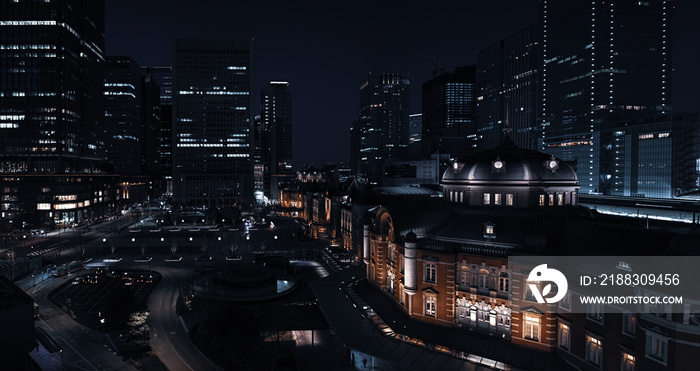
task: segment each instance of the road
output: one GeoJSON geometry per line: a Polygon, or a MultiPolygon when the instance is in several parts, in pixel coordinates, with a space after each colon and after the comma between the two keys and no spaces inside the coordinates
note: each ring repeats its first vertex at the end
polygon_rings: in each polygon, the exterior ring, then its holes
{"type": "Polygon", "coordinates": [[[48,293],[68,280],[71,280],[75,276],[71,275],[64,278],[54,278],[46,280],[35,286],[27,289],[27,293],[32,296],[39,306],[41,317],[35,321],[35,326],[44,329],[63,349],[63,362],[68,369],[117,371],[122,370],[137,370],[134,366],[124,360],[112,351],[113,347],[105,334],[99,332],[81,325],[74,321],[69,314],[53,305],[48,299],[48,293]]]}
{"type": "MultiPolygon", "coordinates": [[[[18,257],[37,251],[39,243],[42,248],[49,248],[60,241],[60,260],[57,252],[46,255],[59,262],[78,258],[83,253],[79,247],[85,247],[85,256],[93,257],[93,262],[101,261],[109,252],[111,244],[116,245],[115,254],[124,258],[121,262],[114,264],[114,268],[147,268],[161,273],[162,277],[148,299],[149,316],[147,322],[149,326],[151,338],[150,342],[154,352],[169,370],[219,370],[220,368],[199,351],[190,339],[185,323],[176,312],[176,303],[180,284],[186,282],[196,266],[194,257],[201,254],[201,246],[208,246],[207,253],[223,264],[231,246],[239,246],[235,253],[243,256],[244,261],[252,261],[253,253],[315,248],[325,243],[320,241],[296,242],[292,233],[297,224],[290,220],[275,220],[276,228],[263,227],[253,228],[249,231],[224,228],[184,227],[159,228],[136,224],[125,230],[127,216],[93,227],[87,232],[76,231],[62,232],[60,238],[57,232],[12,243],[18,257]],[[171,255],[169,247],[174,243],[180,246],[176,254],[183,257],[182,262],[164,262],[165,255],[171,255]],[[153,259],[148,263],[134,263],[135,256],[140,255],[142,246],[153,259]]],[[[87,370],[135,370],[132,365],[125,362],[112,350],[113,346],[107,336],[77,323],[67,314],[48,301],[47,296],[49,292],[63,283],[74,278],[74,274],[61,278],[49,278],[36,284],[31,276],[22,280],[21,286],[40,306],[41,319],[37,320],[36,326],[43,328],[64,350],[64,362],[69,368],[87,370]]]]}
{"type": "Polygon", "coordinates": [[[147,301],[150,312],[147,322],[150,329],[151,339],[150,343],[157,356],[167,367],[170,371],[189,370],[220,370],[220,368],[201,353],[191,341],[183,319],[176,314],[176,301],[178,296],[179,284],[185,280],[190,270],[172,266],[158,265],[153,269],[161,273],[162,278],[147,301]]]}

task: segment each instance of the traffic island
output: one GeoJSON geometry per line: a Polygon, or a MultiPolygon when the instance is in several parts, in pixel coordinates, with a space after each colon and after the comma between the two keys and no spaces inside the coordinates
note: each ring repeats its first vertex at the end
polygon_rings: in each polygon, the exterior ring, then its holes
{"type": "Polygon", "coordinates": [[[119,354],[138,368],[150,370],[165,370],[165,367],[156,356],[152,355],[149,343],[150,333],[146,321],[149,312],[145,309],[148,297],[161,277],[160,273],[146,270],[121,270],[103,271],[99,269],[71,278],[49,294],[49,298],[55,305],[68,314],[77,322],[91,329],[105,333],[112,348],[119,354]]]}

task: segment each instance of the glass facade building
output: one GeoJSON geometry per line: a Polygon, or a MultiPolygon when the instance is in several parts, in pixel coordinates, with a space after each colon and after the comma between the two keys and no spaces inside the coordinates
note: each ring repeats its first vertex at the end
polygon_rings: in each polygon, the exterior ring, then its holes
{"type": "Polygon", "coordinates": [[[158,84],[152,76],[149,69],[140,78],[141,100],[141,127],[140,138],[141,170],[143,175],[149,175],[154,179],[160,179],[161,171],[160,139],[161,125],[161,107],[160,96],[161,90],[158,84]]]}
{"type": "Polygon", "coordinates": [[[0,176],[0,229],[9,230],[33,227],[46,227],[78,225],[115,212],[120,204],[130,197],[123,193],[117,176],[106,175],[102,120],[104,119],[104,46],[105,8],[103,0],[57,0],[53,1],[0,1],[0,176]]]}
{"type": "Polygon", "coordinates": [[[604,125],[601,135],[602,146],[601,165],[604,172],[611,175],[602,181],[604,194],[620,196],[670,198],[697,188],[697,165],[700,158],[700,119],[697,114],[691,115],[668,114],[645,117],[638,119],[613,121],[604,125]]]}
{"type": "Polygon", "coordinates": [[[410,81],[395,73],[381,73],[379,74],[370,74],[361,81],[360,88],[360,114],[351,131],[351,151],[353,151],[352,165],[357,176],[366,179],[373,184],[381,184],[382,176],[382,165],[387,158],[400,157],[402,152],[407,148],[409,141],[409,127],[408,90],[410,81]]]}
{"type": "Polygon", "coordinates": [[[520,148],[537,149],[537,103],[539,48],[539,26],[532,25],[478,52],[477,57],[476,83],[477,89],[476,108],[477,112],[476,137],[478,150],[487,150],[497,146],[504,135],[503,131],[508,128],[512,139],[520,148]]]}
{"type": "Polygon", "coordinates": [[[261,101],[262,161],[264,169],[263,192],[270,200],[278,200],[279,184],[291,181],[295,174],[293,170],[292,95],[289,90],[289,82],[273,81],[261,91],[261,101]]]}
{"type": "Polygon", "coordinates": [[[435,152],[448,153],[453,157],[460,157],[475,151],[476,99],[476,86],[475,82],[476,66],[472,65],[457,68],[455,72],[442,74],[423,84],[422,89],[422,135],[423,157],[428,158],[435,152]]]}
{"type": "Polygon", "coordinates": [[[151,80],[157,84],[160,90],[160,113],[159,146],[159,157],[160,173],[162,177],[160,188],[169,194],[172,194],[172,100],[173,75],[172,66],[166,65],[156,65],[151,67],[142,67],[142,73],[150,74],[151,80]]]}
{"type": "Polygon", "coordinates": [[[104,116],[102,83],[104,71],[104,1],[72,0],[61,0],[48,2],[24,2],[0,1],[0,157],[0,172],[72,172],[95,168],[104,157],[100,140],[100,122],[104,116]]]}
{"type": "Polygon", "coordinates": [[[172,132],[173,140],[173,200],[186,205],[207,208],[253,203],[252,119],[251,108],[252,64],[252,41],[222,40],[176,39],[174,50],[174,61],[173,100],[174,120],[172,132]]]}
{"type": "Polygon", "coordinates": [[[106,60],[104,91],[105,105],[104,130],[107,159],[113,164],[115,172],[119,174],[141,174],[141,99],[141,73],[139,65],[130,57],[110,56],[106,60]]]}
{"type": "Polygon", "coordinates": [[[663,114],[671,111],[671,33],[672,5],[670,1],[662,0],[633,1],[627,0],[586,1],[540,0],[540,22],[542,33],[542,55],[539,122],[542,128],[541,146],[543,150],[565,160],[578,160],[578,175],[582,193],[600,193],[604,187],[603,182],[613,175],[601,168],[601,153],[600,130],[603,122],[647,116],[657,112],[663,114]]]}

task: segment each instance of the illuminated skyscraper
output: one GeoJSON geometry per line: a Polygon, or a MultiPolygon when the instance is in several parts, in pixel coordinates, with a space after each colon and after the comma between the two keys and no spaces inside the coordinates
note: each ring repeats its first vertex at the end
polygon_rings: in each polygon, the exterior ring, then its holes
{"type": "Polygon", "coordinates": [[[264,167],[264,192],[267,197],[272,200],[278,199],[278,185],[290,180],[295,176],[292,166],[292,96],[288,88],[290,83],[277,81],[273,81],[262,90],[261,105],[262,149],[262,160],[264,167]]]}
{"type": "Polygon", "coordinates": [[[509,128],[510,137],[520,148],[537,149],[536,122],[539,54],[538,53],[539,29],[538,25],[532,25],[478,52],[476,77],[477,91],[477,149],[484,150],[494,148],[504,136],[504,129],[509,128]]]}
{"type": "Polygon", "coordinates": [[[214,207],[253,203],[252,119],[251,109],[252,63],[252,41],[179,39],[175,41],[173,100],[174,120],[172,133],[173,139],[173,197],[175,201],[198,207],[214,207]]]}
{"type": "Polygon", "coordinates": [[[140,66],[130,57],[123,57],[109,56],[106,63],[104,88],[105,102],[105,115],[104,119],[105,141],[107,159],[114,164],[114,171],[119,174],[141,174],[141,99],[140,66]]]}
{"type": "Polygon", "coordinates": [[[118,190],[116,178],[105,173],[101,123],[104,118],[103,96],[105,59],[104,54],[104,0],[0,1],[0,174],[0,196],[3,200],[0,221],[0,229],[8,230],[33,226],[50,227],[80,224],[114,212],[117,207],[118,190]]]}
{"type": "Polygon", "coordinates": [[[151,67],[142,67],[142,73],[146,74],[150,74],[151,80],[158,84],[160,91],[160,119],[159,142],[159,157],[160,173],[163,177],[159,188],[172,195],[172,95],[173,75],[172,66],[168,65],[156,65],[151,67]]]}
{"type": "Polygon", "coordinates": [[[399,157],[408,145],[409,139],[408,89],[410,82],[399,74],[391,73],[370,74],[360,83],[360,115],[352,130],[352,135],[356,136],[351,141],[354,161],[352,165],[357,176],[368,179],[370,183],[379,184],[382,178],[382,165],[385,160],[391,157],[399,157]]]}
{"type": "Polygon", "coordinates": [[[5,1],[0,3],[0,157],[0,172],[55,172],[74,171],[94,167],[104,158],[99,140],[99,124],[104,116],[102,105],[104,64],[104,1],[80,0],[59,0],[47,2],[5,1]]]}
{"type": "Polygon", "coordinates": [[[457,68],[455,72],[442,74],[423,84],[422,89],[422,135],[423,157],[428,158],[435,152],[448,153],[453,157],[459,157],[475,151],[476,101],[475,66],[471,65],[457,68]]]}
{"type": "Polygon", "coordinates": [[[578,160],[578,176],[582,193],[599,192],[610,188],[612,168],[601,164],[601,150],[611,144],[602,142],[600,135],[601,125],[605,122],[668,113],[671,109],[671,34],[672,2],[664,0],[603,0],[582,1],[540,0],[540,22],[542,33],[542,65],[540,83],[541,94],[539,122],[542,128],[541,146],[544,151],[565,160],[578,160]]]}

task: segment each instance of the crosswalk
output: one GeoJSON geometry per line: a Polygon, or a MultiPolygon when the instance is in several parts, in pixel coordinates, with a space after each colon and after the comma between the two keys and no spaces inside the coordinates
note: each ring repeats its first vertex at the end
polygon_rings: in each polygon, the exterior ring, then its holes
{"type": "Polygon", "coordinates": [[[66,240],[54,243],[47,247],[42,249],[33,251],[27,254],[27,257],[37,257],[55,252],[57,252],[61,247],[62,246],[68,243],[69,242],[66,240]]]}

